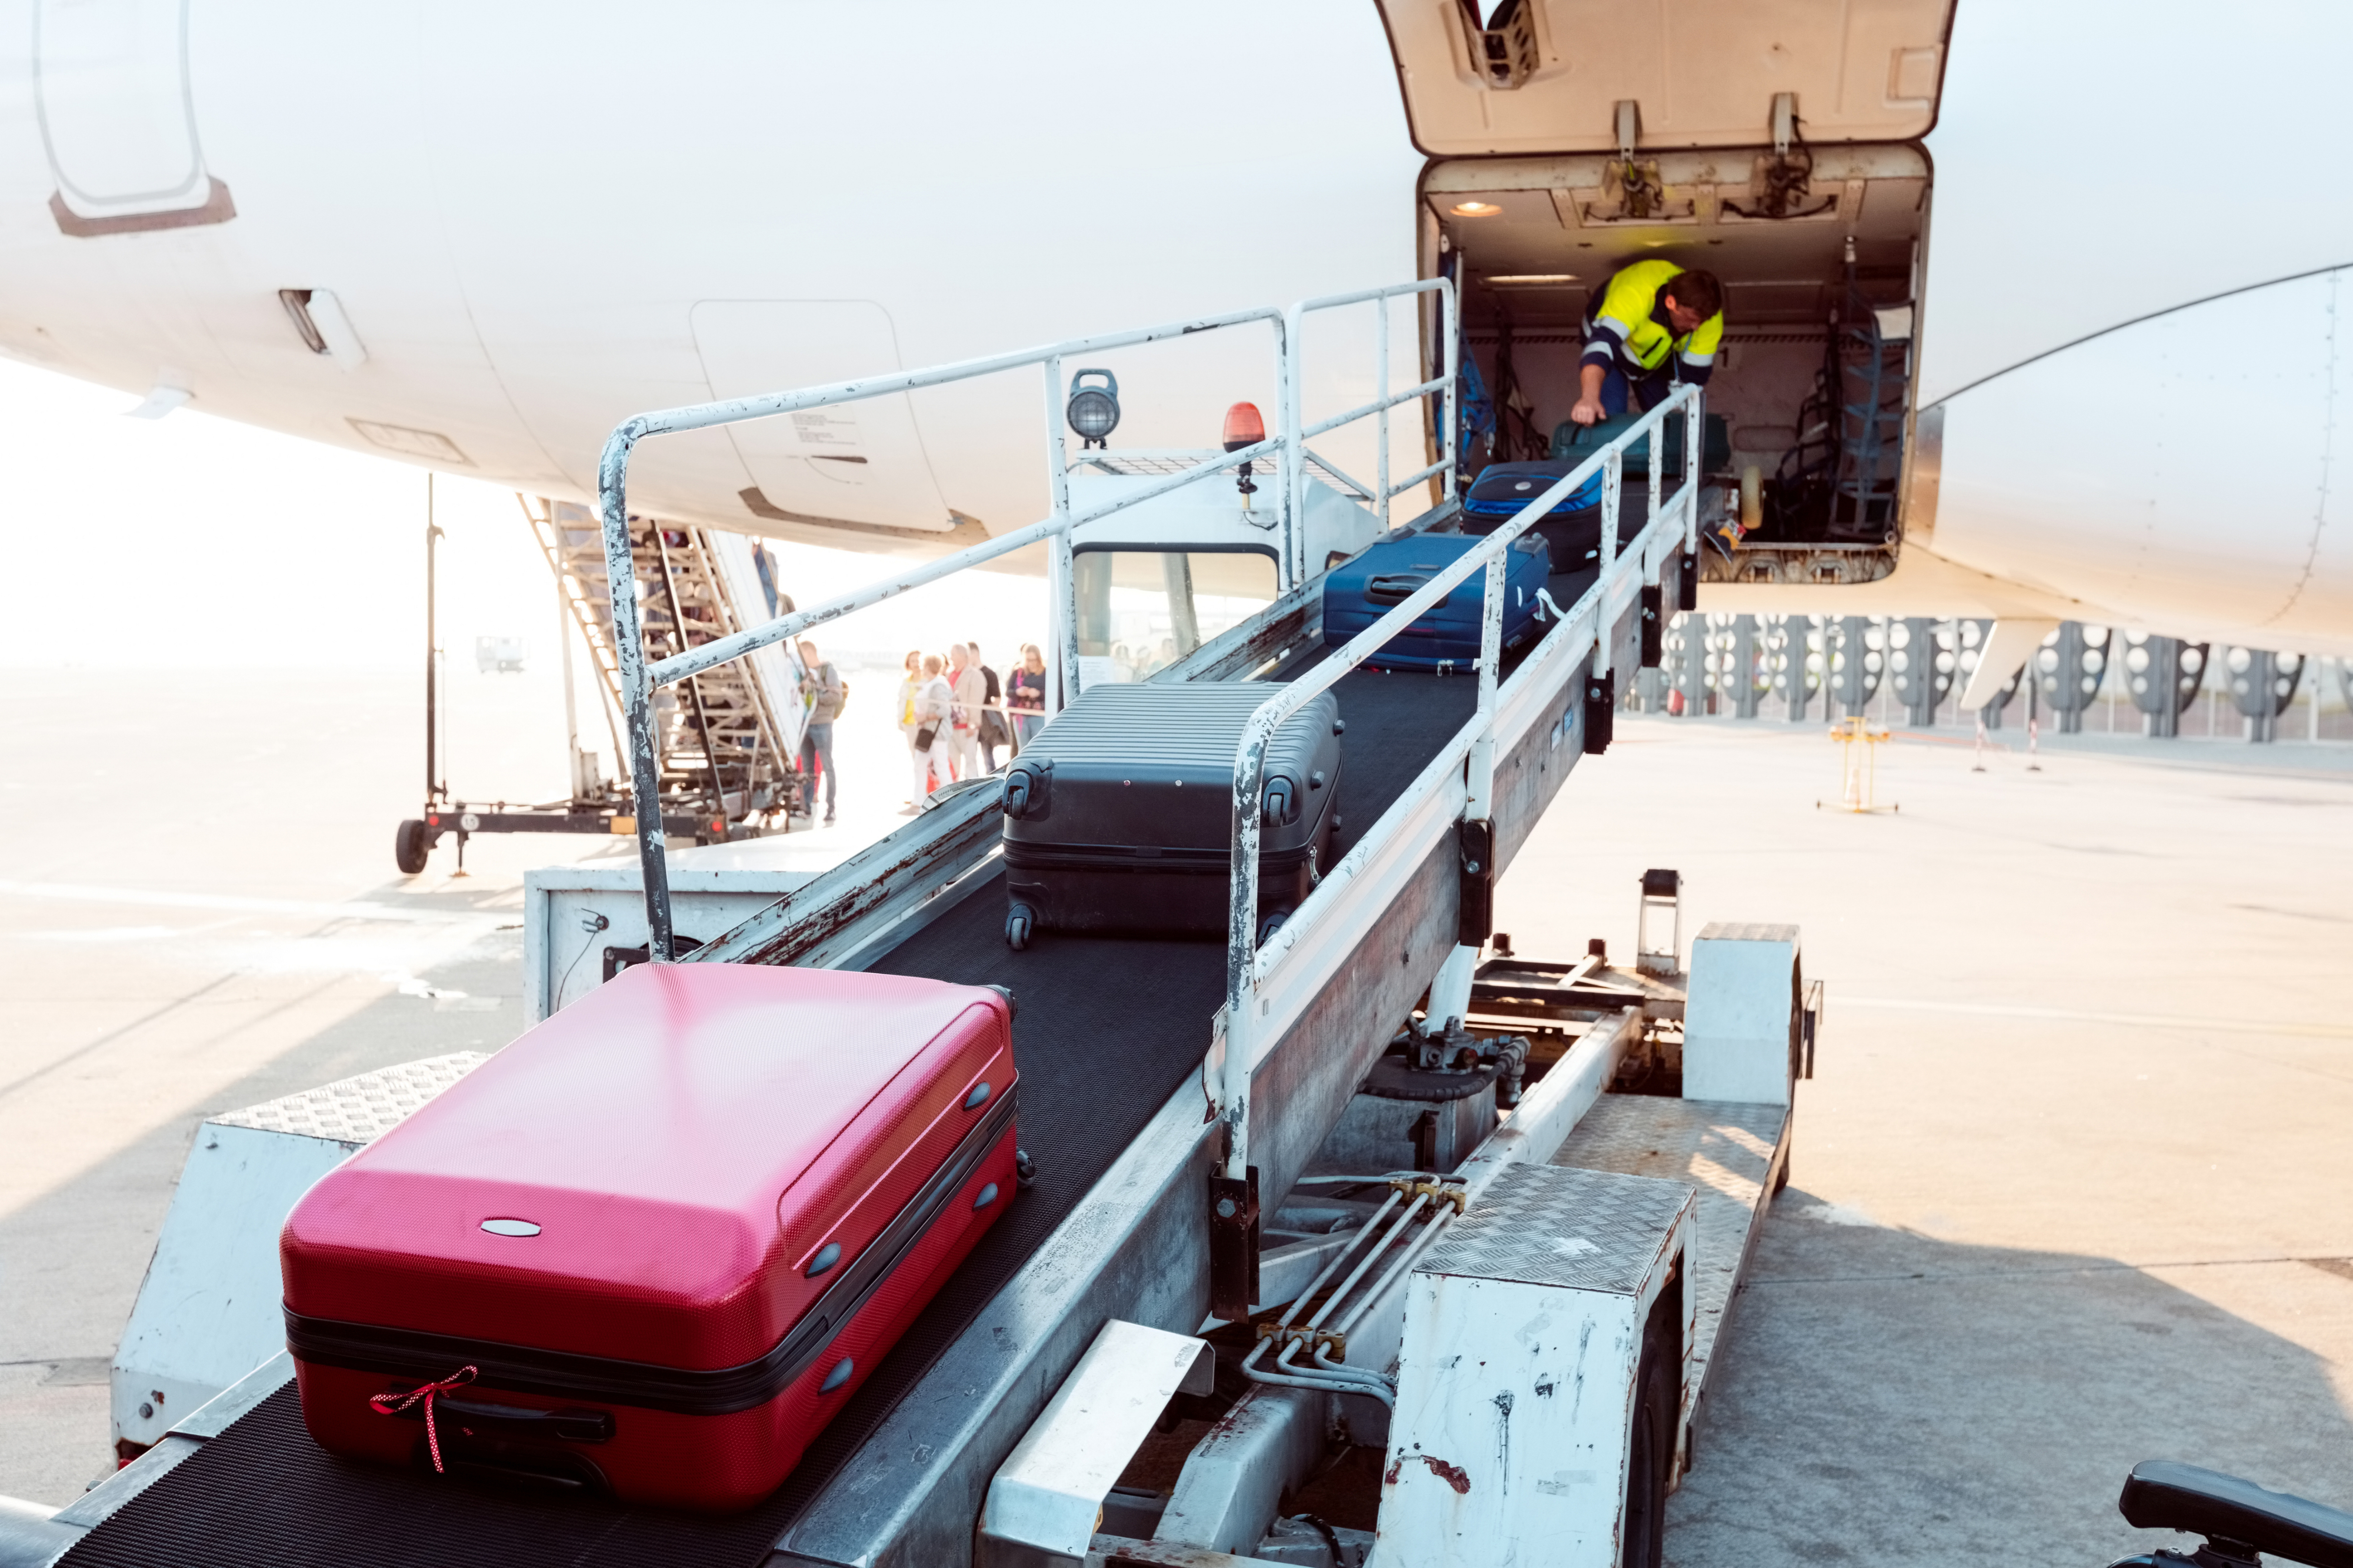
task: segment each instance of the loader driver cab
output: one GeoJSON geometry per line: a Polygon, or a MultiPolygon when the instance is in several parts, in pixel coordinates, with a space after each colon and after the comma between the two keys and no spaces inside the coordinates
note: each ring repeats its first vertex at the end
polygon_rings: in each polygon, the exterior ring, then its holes
{"type": "Polygon", "coordinates": [[[1588,426],[1627,413],[1630,389],[1638,395],[1644,412],[1665,399],[1675,384],[1705,384],[1725,331],[1723,286],[1711,272],[1683,268],[1664,259],[1645,259],[1622,268],[1589,298],[1586,314],[1577,398],[1568,413],[1570,420],[1588,426]]]}

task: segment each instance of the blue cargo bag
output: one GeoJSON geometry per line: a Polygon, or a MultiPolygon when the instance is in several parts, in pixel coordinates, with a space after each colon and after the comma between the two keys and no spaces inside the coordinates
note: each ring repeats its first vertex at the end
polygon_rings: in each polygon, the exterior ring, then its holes
{"type": "MultiPolygon", "coordinates": [[[[1424,533],[1386,537],[1329,573],[1324,593],[1324,641],[1327,647],[1340,647],[1372,625],[1481,542],[1475,536],[1424,533]]],[[[1475,670],[1481,643],[1484,573],[1475,571],[1366,662],[1384,670],[1470,673],[1475,670]]],[[[1506,653],[1534,640],[1548,617],[1538,596],[1546,584],[1551,564],[1545,542],[1533,533],[1522,536],[1507,552],[1502,645],[1506,653]]]]}
{"type": "MultiPolygon", "coordinates": [[[[1493,463],[1477,477],[1464,499],[1461,527],[1467,534],[1485,535],[1509,521],[1552,486],[1575,470],[1590,454],[1581,453],[1572,461],[1493,463]]],[[[1549,546],[1553,571],[1575,573],[1598,563],[1601,531],[1602,471],[1597,466],[1595,473],[1539,518],[1530,532],[1541,535],[1549,546]]]]}

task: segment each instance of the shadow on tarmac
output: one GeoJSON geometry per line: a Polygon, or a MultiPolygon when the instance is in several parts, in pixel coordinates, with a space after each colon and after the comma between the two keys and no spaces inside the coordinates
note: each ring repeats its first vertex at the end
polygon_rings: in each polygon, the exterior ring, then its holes
{"type": "MultiPolygon", "coordinates": [[[[33,1359],[0,1368],[0,1493],[61,1507],[111,1468],[106,1378],[98,1364],[111,1355],[136,1295],[196,1127],[204,1118],[375,1068],[456,1051],[498,1049],[521,1032],[520,966],[502,942],[498,951],[434,966],[430,976],[436,987],[469,993],[452,1007],[423,996],[393,994],[369,1004],[128,1144],[81,1173],[0,1218],[0,1305],[16,1316],[33,1359]]],[[[391,900],[391,889],[369,896],[391,900]]]]}
{"type": "MultiPolygon", "coordinates": [[[[2142,1270],[2110,1258],[1952,1244],[1843,1214],[1793,1184],[1776,1200],[1721,1353],[1722,1378],[1698,1419],[1694,1465],[1670,1505],[1666,1560],[1679,1568],[1760,1567],[1852,1562],[1878,1568],[1996,1561],[2096,1568],[2128,1552],[2195,1546],[2194,1540],[2132,1530],[2115,1510],[2119,1488],[2134,1462],[2162,1457],[2203,1465],[2343,1507],[2353,1503],[2353,1426],[2320,1356],[2142,1270]]],[[[2292,1290],[2338,1271],[2295,1261],[2212,1267],[2289,1271],[2292,1290]]],[[[2327,1286],[2353,1292],[2353,1278],[2337,1277],[2327,1286]]]]}

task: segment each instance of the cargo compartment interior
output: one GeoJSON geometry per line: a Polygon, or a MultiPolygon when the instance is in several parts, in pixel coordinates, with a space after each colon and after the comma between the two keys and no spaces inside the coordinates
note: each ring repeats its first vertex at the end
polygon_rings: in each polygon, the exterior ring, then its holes
{"type": "Polygon", "coordinates": [[[1446,160],[1431,163],[1422,178],[1422,269],[1455,278],[1462,291],[1466,350],[1496,411],[1495,429],[1465,450],[1466,466],[1544,458],[1576,398],[1587,301],[1624,264],[1652,257],[1714,272],[1725,287],[1725,338],[1705,395],[1707,413],[1728,426],[1729,457],[1709,453],[1705,505],[1747,520],[1753,531],[1736,562],[1707,561],[1709,578],[1814,583],[1870,581],[1890,571],[1902,526],[1903,468],[1931,172],[1925,153],[1908,142],[1806,146],[1775,148],[1446,160]]]}

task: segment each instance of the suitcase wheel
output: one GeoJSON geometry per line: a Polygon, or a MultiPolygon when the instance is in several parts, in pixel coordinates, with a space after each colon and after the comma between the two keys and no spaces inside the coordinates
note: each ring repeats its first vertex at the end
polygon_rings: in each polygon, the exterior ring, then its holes
{"type": "Polygon", "coordinates": [[[1027,1189],[1033,1185],[1036,1178],[1036,1165],[1025,1151],[1017,1148],[1015,1154],[1015,1165],[1018,1186],[1027,1189]]]}
{"type": "Polygon", "coordinates": [[[1274,911],[1264,916],[1260,922],[1258,932],[1258,944],[1264,945],[1282,926],[1291,911],[1286,910],[1274,911]]]}
{"type": "Polygon", "coordinates": [[[1034,926],[1034,913],[1028,906],[1016,904],[1008,910],[1006,926],[1006,939],[1009,948],[1017,952],[1026,950],[1034,926]]]}

